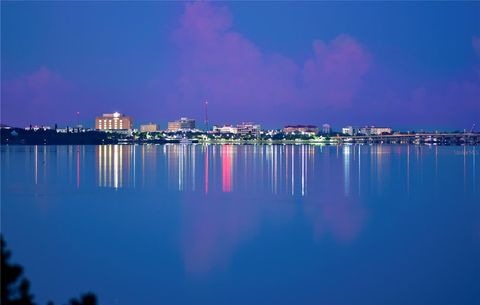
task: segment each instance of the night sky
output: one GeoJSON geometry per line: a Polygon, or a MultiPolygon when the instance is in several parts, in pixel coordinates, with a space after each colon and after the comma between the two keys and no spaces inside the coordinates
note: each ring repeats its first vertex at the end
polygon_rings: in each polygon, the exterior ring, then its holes
{"type": "Polygon", "coordinates": [[[165,127],[167,121],[187,116],[203,121],[204,99],[208,99],[210,122],[220,124],[254,121],[265,127],[281,127],[286,124],[317,124],[330,123],[337,130],[345,125],[387,125],[397,128],[421,128],[470,129],[473,123],[480,125],[480,2],[382,2],[148,2],[9,2],[1,1],[1,123],[23,127],[29,124],[76,124],[78,110],[80,122],[93,127],[94,116],[118,111],[134,117],[135,124],[155,122],[165,127]]]}

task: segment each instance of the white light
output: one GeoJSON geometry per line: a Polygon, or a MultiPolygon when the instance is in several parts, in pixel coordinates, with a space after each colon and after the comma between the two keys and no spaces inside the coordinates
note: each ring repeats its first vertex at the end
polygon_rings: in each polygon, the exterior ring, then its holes
{"type": "Polygon", "coordinates": [[[112,114],[114,115],[113,116],[116,118],[120,117],[120,113],[116,112],[112,114]]]}

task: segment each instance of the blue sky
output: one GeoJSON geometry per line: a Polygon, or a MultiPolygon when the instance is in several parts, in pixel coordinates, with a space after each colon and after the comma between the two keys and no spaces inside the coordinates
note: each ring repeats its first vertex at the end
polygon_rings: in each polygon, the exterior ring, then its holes
{"type": "Polygon", "coordinates": [[[327,121],[338,127],[345,124],[441,127],[464,129],[480,116],[480,103],[476,95],[480,87],[480,54],[475,49],[473,41],[480,36],[480,2],[201,2],[106,2],[2,2],[1,56],[2,96],[2,123],[17,125],[32,123],[51,124],[67,124],[72,121],[72,113],[80,110],[83,121],[90,122],[100,113],[118,110],[134,116],[137,123],[152,121],[164,124],[180,115],[202,118],[202,100],[209,98],[212,121],[219,124],[253,120],[273,127],[293,123],[321,124],[327,121]],[[322,69],[341,53],[343,63],[336,66],[339,71],[353,60],[360,68],[337,75],[333,83],[326,85],[329,71],[317,72],[311,82],[316,89],[305,92],[304,67],[311,58],[316,62],[315,69],[322,69]],[[221,58],[238,58],[252,69],[239,72],[240,65],[230,65],[203,56],[204,51],[213,46],[221,50],[214,56],[221,58]],[[256,80],[261,86],[245,83],[254,73],[271,68],[275,73],[263,75],[256,80]],[[362,59],[352,59],[345,48],[359,47],[362,59]],[[326,52],[314,53],[314,41],[321,41],[326,47],[326,52]],[[329,90],[346,91],[349,95],[337,101],[329,90]],[[271,94],[274,87],[293,87],[281,94],[271,94]],[[348,36],[348,42],[335,46],[336,38],[348,36]],[[200,28],[207,22],[213,23],[208,34],[200,28]],[[205,17],[203,22],[181,24],[188,18],[198,20],[205,17]],[[216,26],[215,20],[228,19],[227,25],[216,26]],[[174,37],[178,31],[191,34],[182,36],[181,41],[174,37]],[[204,61],[204,66],[190,62],[192,58],[204,61]],[[231,35],[241,37],[234,42],[228,42],[231,35]],[[191,85],[178,85],[186,78],[191,85]],[[32,109],[28,114],[19,105],[32,109]],[[195,35],[203,35],[204,40],[195,39],[195,35]],[[192,14],[185,13],[190,5],[192,14]],[[215,41],[210,40],[210,34],[215,35],[215,41]],[[281,81],[277,80],[277,74],[282,74],[281,81]],[[245,96],[245,91],[255,91],[245,96]],[[242,108],[252,109],[250,113],[242,108]]]}

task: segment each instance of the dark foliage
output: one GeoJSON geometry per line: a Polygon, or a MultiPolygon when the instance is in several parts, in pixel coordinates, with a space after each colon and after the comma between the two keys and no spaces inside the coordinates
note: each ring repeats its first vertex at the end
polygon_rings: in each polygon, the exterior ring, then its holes
{"type": "Polygon", "coordinates": [[[118,141],[121,137],[121,135],[114,133],[108,133],[96,131],[76,132],[69,131],[68,133],[59,133],[55,130],[28,130],[17,128],[6,129],[2,128],[0,131],[0,136],[1,144],[20,144],[31,145],[54,144],[56,145],[61,144],[113,144],[118,143],[118,141]]]}
{"type": "Polygon", "coordinates": [[[9,261],[11,256],[11,252],[7,250],[2,235],[1,240],[1,270],[0,268],[1,276],[1,304],[8,305],[33,305],[33,295],[29,291],[30,283],[23,275],[23,271],[22,267],[16,264],[11,264],[9,261]]]}
{"type": "MultiPolygon", "coordinates": [[[[30,282],[23,274],[23,268],[17,264],[13,264],[10,262],[11,252],[6,249],[4,240],[2,235],[0,235],[1,251],[1,267],[0,271],[1,275],[1,300],[0,304],[5,305],[36,305],[33,301],[34,297],[30,292],[30,282]]],[[[75,299],[70,300],[70,305],[97,305],[96,295],[89,293],[82,296],[79,300],[75,299]]],[[[53,303],[49,301],[48,305],[53,305],[53,303]]]]}

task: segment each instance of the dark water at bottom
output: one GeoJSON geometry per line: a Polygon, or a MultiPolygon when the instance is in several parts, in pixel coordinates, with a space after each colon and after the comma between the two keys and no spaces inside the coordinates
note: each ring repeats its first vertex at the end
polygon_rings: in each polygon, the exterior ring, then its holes
{"type": "Polygon", "coordinates": [[[478,147],[434,147],[382,145],[367,146],[325,146],[183,145],[131,146],[1,146],[1,185],[2,231],[13,254],[13,260],[24,265],[37,301],[42,304],[51,299],[60,305],[82,292],[94,291],[102,304],[480,304],[480,176],[478,147]]]}

